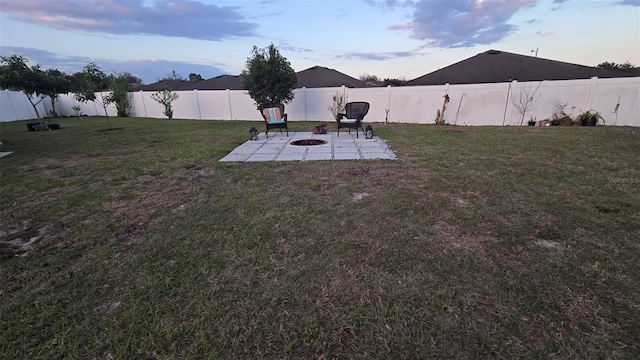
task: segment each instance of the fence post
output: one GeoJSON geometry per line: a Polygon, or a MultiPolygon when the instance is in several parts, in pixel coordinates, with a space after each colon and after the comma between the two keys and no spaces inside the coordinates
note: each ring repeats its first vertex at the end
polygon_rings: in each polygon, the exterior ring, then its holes
{"type": "Polygon", "coordinates": [[[598,78],[599,77],[591,77],[590,85],[587,97],[585,100],[585,104],[584,111],[587,111],[591,109],[591,107],[593,100],[593,92],[594,94],[597,86],[598,78]]]}
{"type": "Polygon", "coordinates": [[[514,80],[509,83],[509,85],[507,95],[505,103],[505,108],[503,120],[503,126],[505,126],[506,117],[507,118],[511,119],[512,113],[512,107],[508,106],[513,94],[513,89],[517,88],[518,81],[514,80]]]}
{"type": "Polygon", "coordinates": [[[141,97],[141,99],[143,106],[145,117],[148,117],[147,113],[146,106],[144,99],[144,94],[142,90],[140,90],[139,93],[141,97]]]}
{"type": "Polygon", "coordinates": [[[194,89],[195,98],[196,100],[196,104],[198,111],[198,119],[201,120],[201,113],[199,104],[198,91],[197,89],[194,89]]]}
{"type": "Polygon", "coordinates": [[[385,123],[387,123],[390,121],[391,107],[391,96],[392,86],[390,85],[387,86],[388,90],[388,94],[386,111],[385,118],[385,123]]]}
{"type": "Polygon", "coordinates": [[[307,96],[306,87],[302,87],[303,96],[304,102],[304,121],[307,121],[307,96]]]}
{"type": "Polygon", "coordinates": [[[229,110],[229,120],[233,120],[232,109],[230,94],[230,89],[226,89],[227,96],[228,100],[229,110]]]}
{"type": "MultiPolygon", "coordinates": [[[[96,102],[94,101],[92,101],[94,109],[94,116],[98,116],[98,111],[96,106],[96,102]]],[[[100,95],[102,99],[102,94],[100,91],[100,95]]],[[[97,99],[97,96],[96,97],[97,99]]]]}
{"type": "Polygon", "coordinates": [[[347,89],[345,85],[341,85],[342,91],[343,92],[343,96],[345,104],[348,102],[348,96],[347,89]]]}

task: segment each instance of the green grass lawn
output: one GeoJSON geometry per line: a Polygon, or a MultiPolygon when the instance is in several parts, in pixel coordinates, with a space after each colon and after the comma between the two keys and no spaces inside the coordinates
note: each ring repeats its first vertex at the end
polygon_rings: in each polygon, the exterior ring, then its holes
{"type": "MultiPolygon", "coordinates": [[[[246,140],[250,126],[264,129],[259,122],[199,121],[120,118],[111,121],[118,130],[107,130],[106,118],[68,118],[57,131],[27,132],[25,122],[0,123],[1,151],[15,151],[0,160],[0,241],[34,241],[33,249],[18,257],[6,251],[0,258],[0,357],[8,359],[143,359],[265,358],[512,359],[635,359],[640,355],[640,129],[604,127],[463,127],[403,124],[374,124],[376,134],[385,139],[399,160],[242,163],[218,163],[219,159],[246,140]]],[[[290,124],[293,131],[310,131],[315,122],[290,124]]]]}

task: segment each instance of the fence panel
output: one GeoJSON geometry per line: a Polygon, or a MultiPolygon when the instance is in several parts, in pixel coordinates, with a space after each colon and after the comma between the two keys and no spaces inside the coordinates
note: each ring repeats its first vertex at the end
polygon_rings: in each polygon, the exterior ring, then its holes
{"type": "Polygon", "coordinates": [[[389,90],[386,86],[382,88],[349,88],[347,91],[347,96],[346,98],[347,102],[351,102],[364,101],[370,103],[370,108],[368,113],[365,118],[366,122],[385,122],[386,109],[388,108],[389,98],[389,90]]]}
{"type": "Polygon", "coordinates": [[[316,88],[306,89],[306,112],[305,117],[300,117],[300,119],[304,119],[308,121],[321,121],[328,122],[335,121],[332,114],[328,109],[333,103],[332,97],[336,94],[343,94],[346,98],[347,92],[345,87],[337,87],[335,88],[316,88]]]}
{"type": "Polygon", "coordinates": [[[232,113],[232,120],[262,121],[262,118],[253,99],[251,99],[247,92],[243,90],[229,90],[229,96],[231,105],[232,113]]]}
{"type": "Polygon", "coordinates": [[[76,115],[73,109],[77,102],[71,94],[60,94],[56,102],[56,111],[59,116],[72,116],[76,115]]]}
{"type": "Polygon", "coordinates": [[[0,121],[4,122],[5,121],[21,120],[31,118],[36,114],[27,113],[22,105],[18,108],[14,105],[14,101],[22,101],[23,94],[6,90],[0,92],[0,121]],[[28,117],[24,116],[28,114],[28,117]]]}
{"type": "Polygon", "coordinates": [[[446,93],[446,86],[418,86],[414,87],[398,87],[392,88],[390,99],[390,106],[389,121],[393,122],[408,123],[433,123],[435,118],[437,109],[441,108],[442,104],[442,98],[446,93]]]}
{"type": "Polygon", "coordinates": [[[227,90],[223,91],[207,90],[205,91],[198,91],[201,119],[214,120],[231,120],[231,111],[229,101],[229,94],[227,90]]]}
{"type": "Polygon", "coordinates": [[[307,121],[307,110],[309,91],[314,89],[310,89],[302,88],[300,89],[294,89],[294,99],[290,103],[286,104],[285,109],[285,113],[287,113],[288,121],[307,121]]]}
{"type": "MultiPolygon", "coordinates": [[[[0,122],[9,121],[33,119],[37,118],[36,112],[26,96],[22,92],[5,90],[0,92],[0,122]]],[[[47,97],[39,103],[36,107],[40,116],[40,117],[44,117],[49,114],[45,104],[50,103],[50,99],[47,97]]],[[[38,98],[34,96],[34,101],[38,101],[38,98]]]]}
{"type": "Polygon", "coordinates": [[[512,119],[513,116],[512,105],[509,100],[514,88],[514,83],[495,83],[493,84],[470,84],[451,86],[449,88],[450,101],[445,112],[445,121],[452,124],[473,126],[482,125],[500,126],[505,125],[516,125],[512,119]]]}
{"type": "MultiPolygon", "coordinates": [[[[573,118],[584,111],[587,101],[590,96],[591,86],[591,79],[584,79],[582,80],[556,81],[530,82],[531,85],[540,84],[540,88],[536,94],[535,101],[529,112],[525,116],[525,123],[532,118],[537,120],[552,119],[554,113],[560,114],[561,109],[564,108],[564,112],[573,118]]],[[[523,115],[517,114],[518,118],[518,124],[523,115]]]]}
{"type": "Polygon", "coordinates": [[[176,101],[172,102],[173,118],[180,119],[193,119],[200,120],[201,116],[199,106],[199,94],[197,90],[191,91],[183,91],[177,92],[179,97],[176,101]]]}
{"type": "MultiPolygon", "coordinates": [[[[640,126],[640,77],[627,78],[568,80],[559,81],[521,82],[514,81],[510,83],[398,87],[354,89],[342,87],[332,88],[294,89],[295,99],[285,107],[290,121],[334,121],[328,108],[332,103],[332,96],[337,93],[345,94],[346,101],[367,101],[372,105],[366,121],[382,122],[387,119],[392,122],[432,124],[438,110],[442,108],[444,95],[448,94],[450,99],[444,117],[446,123],[461,125],[519,125],[532,118],[539,120],[550,119],[560,104],[565,104],[564,111],[573,118],[585,110],[597,110],[606,120],[606,125],[640,126]],[[516,109],[519,101],[527,102],[527,97],[532,99],[524,116],[516,109]]],[[[175,118],[217,120],[262,120],[254,102],[245,90],[196,91],[178,91],[179,98],[172,103],[175,118]]],[[[13,91],[0,91],[0,121],[11,121],[37,118],[35,112],[24,94],[13,91]]],[[[132,93],[131,116],[140,117],[165,118],[163,106],[151,99],[152,92],[132,93]]],[[[79,103],[73,98],[73,94],[62,94],[57,101],[56,110],[60,116],[74,115],[73,106],[79,104],[82,114],[104,116],[104,110],[94,102],[79,103]]],[[[41,116],[48,116],[51,105],[48,97],[37,106],[41,116]]],[[[117,116],[116,107],[111,103],[107,109],[110,116],[117,116]]]]}
{"type": "Polygon", "coordinates": [[[606,125],[627,126],[640,126],[640,84],[635,84],[635,86],[628,86],[629,79],[625,78],[618,78],[616,79],[598,79],[598,83],[594,90],[590,108],[594,109],[600,113],[606,121],[606,125]]]}

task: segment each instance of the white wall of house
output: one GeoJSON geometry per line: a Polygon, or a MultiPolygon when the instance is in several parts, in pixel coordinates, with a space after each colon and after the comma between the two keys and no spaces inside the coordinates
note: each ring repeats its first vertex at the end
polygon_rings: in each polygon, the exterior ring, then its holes
{"type": "MultiPolygon", "coordinates": [[[[372,105],[365,120],[372,122],[389,122],[430,124],[434,122],[437,110],[442,108],[444,95],[448,94],[450,98],[445,114],[445,121],[450,124],[465,125],[519,125],[533,117],[539,120],[550,118],[554,111],[554,102],[567,103],[565,111],[574,117],[584,111],[593,110],[600,112],[606,121],[606,125],[629,126],[640,126],[640,77],[623,78],[530,82],[429,86],[368,88],[352,89],[343,87],[333,88],[295,89],[295,99],[285,107],[290,121],[332,121],[332,115],[328,109],[333,95],[338,92],[346,96],[347,101],[367,101],[372,105]],[[523,119],[514,106],[514,100],[518,100],[522,92],[533,96],[533,104],[523,119]]],[[[262,120],[253,101],[244,90],[224,90],[216,91],[192,90],[178,92],[179,98],[173,102],[174,119],[228,120],[262,120]]],[[[9,91],[0,91],[0,122],[35,118],[35,113],[23,94],[9,91]]],[[[131,116],[136,117],[164,118],[163,107],[151,98],[151,92],[133,92],[131,116]]],[[[59,115],[73,115],[72,105],[80,105],[82,114],[93,115],[104,115],[104,110],[92,103],[80,104],[70,94],[61,96],[55,107],[59,115]]],[[[41,114],[46,114],[51,106],[47,98],[41,105],[41,114]]],[[[115,106],[111,105],[107,109],[109,114],[115,116],[116,112],[115,106]]]]}

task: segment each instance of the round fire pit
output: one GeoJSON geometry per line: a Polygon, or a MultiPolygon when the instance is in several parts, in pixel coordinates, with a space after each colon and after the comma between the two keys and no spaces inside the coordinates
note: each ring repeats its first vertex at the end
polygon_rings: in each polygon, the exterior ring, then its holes
{"type": "Polygon", "coordinates": [[[327,144],[327,141],[318,139],[304,139],[302,140],[297,140],[290,143],[291,145],[298,146],[311,146],[327,144]]]}

